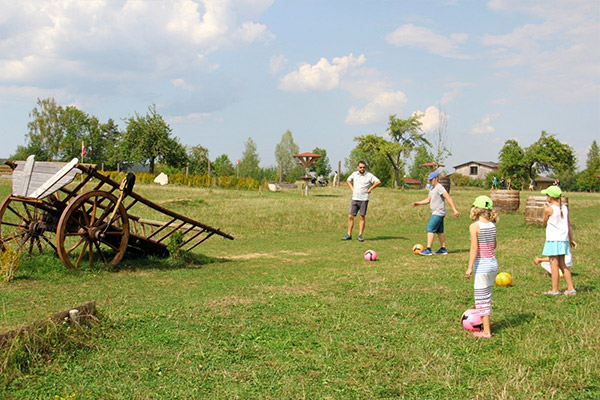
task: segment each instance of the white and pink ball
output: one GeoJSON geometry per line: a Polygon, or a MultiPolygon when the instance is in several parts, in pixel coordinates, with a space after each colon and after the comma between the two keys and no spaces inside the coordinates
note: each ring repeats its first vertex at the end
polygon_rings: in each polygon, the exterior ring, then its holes
{"type": "Polygon", "coordinates": [[[377,253],[373,250],[366,250],[364,254],[364,259],[367,261],[375,261],[377,258],[377,253]]]}
{"type": "Polygon", "coordinates": [[[473,331],[478,331],[482,330],[482,319],[479,313],[476,309],[469,309],[462,314],[461,321],[462,325],[466,330],[473,331]]]}

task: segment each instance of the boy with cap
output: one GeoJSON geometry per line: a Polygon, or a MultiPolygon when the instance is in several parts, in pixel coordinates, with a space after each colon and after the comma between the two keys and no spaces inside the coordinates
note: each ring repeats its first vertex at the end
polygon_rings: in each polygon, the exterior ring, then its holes
{"type": "Polygon", "coordinates": [[[444,218],[446,214],[445,200],[447,200],[453,211],[455,216],[459,218],[460,214],[456,208],[453,200],[447,191],[439,182],[439,173],[434,171],[430,173],[427,179],[431,185],[428,197],[424,200],[412,203],[413,208],[420,205],[430,204],[432,215],[427,225],[427,248],[419,254],[429,256],[433,254],[440,255],[447,255],[446,242],[444,231],[444,218]],[[437,234],[441,245],[440,249],[433,253],[431,250],[433,243],[435,234],[437,234]]]}

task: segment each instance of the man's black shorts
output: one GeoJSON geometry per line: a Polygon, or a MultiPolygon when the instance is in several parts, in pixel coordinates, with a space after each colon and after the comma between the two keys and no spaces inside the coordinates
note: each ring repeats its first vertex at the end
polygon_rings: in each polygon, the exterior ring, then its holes
{"type": "Polygon", "coordinates": [[[349,214],[355,216],[356,216],[359,211],[361,216],[365,216],[367,212],[368,202],[368,200],[365,201],[353,200],[351,202],[350,210],[349,214]]]}

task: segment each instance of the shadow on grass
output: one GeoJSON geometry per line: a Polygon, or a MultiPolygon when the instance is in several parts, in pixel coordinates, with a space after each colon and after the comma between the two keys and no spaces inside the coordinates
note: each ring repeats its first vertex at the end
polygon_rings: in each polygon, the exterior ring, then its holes
{"type": "Polygon", "coordinates": [[[493,332],[500,331],[504,329],[510,329],[523,324],[528,323],[535,318],[535,313],[521,313],[516,315],[498,322],[492,322],[491,327],[493,332]]]}
{"type": "Polygon", "coordinates": [[[592,292],[594,292],[596,288],[595,286],[585,285],[587,286],[578,286],[575,284],[576,289],[578,294],[592,292]]]}
{"type": "Polygon", "coordinates": [[[376,237],[365,239],[368,241],[372,241],[391,240],[399,239],[402,240],[409,240],[409,238],[401,236],[381,235],[376,237]]]}
{"type": "Polygon", "coordinates": [[[458,253],[469,253],[470,251],[470,249],[453,249],[449,250],[450,255],[451,254],[458,253]]]}
{"type": "Polygon", "coordinates": [[[230,262],[231,260],[224,258],[220,258],[212,257],[201,254],[184,253],[177,257],[166,257],[164,258],[152,256],[141,256],[134,254],[129,255],[126,253],[122,261],[116,266],[112,270],[116,272],[126,270],[166,270],[190,268],[197,268],[212,264],[230,262]]]}
{"type": "Polygon", "coordinates": [[[342,195],[324,194],[314,194],[310,196],[319,197],[335,198],[342,197],[342,195]]]}

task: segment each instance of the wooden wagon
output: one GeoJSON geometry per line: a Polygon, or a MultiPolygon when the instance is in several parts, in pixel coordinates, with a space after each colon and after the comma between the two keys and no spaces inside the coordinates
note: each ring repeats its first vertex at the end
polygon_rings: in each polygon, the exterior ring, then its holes
{"type": "Polygon", "coordinates": [[[99,172],[93,164],[80,164],[75,157],[70,163],[36,162],[33,155],[26,160],[6,163],[13,169],[12,193],[6,197],[0,206],[0,250],[13,249],[31,254],[45,252],[49,247],[58,254],[64,265],[71,268],[78,268],[82,263],[115,265],[122,259],[126,250],[148,255],[165,256],[169,254],[168,245],[175,246],[182,251],[189,251],[214,235],[233,240],[231,235],[160,206],[132,191],[135,178],[131,173],[120,184],[99,172]],[[138,215],[144,215],[144,206],[166,216],[168,220],[163,222],[142,218],[131,213],[135,204],[138,215]],[[80,174],[82,179],[74,179],[80,174]]]}

